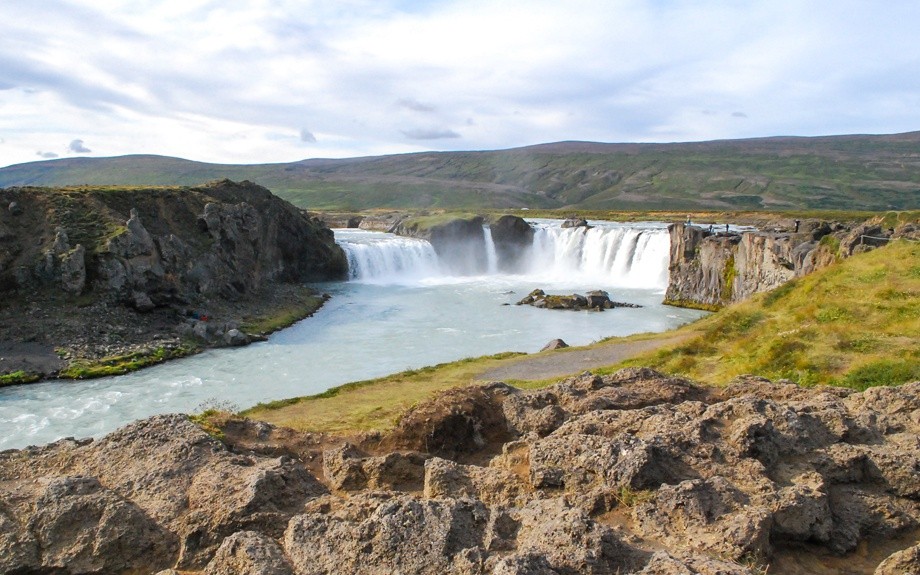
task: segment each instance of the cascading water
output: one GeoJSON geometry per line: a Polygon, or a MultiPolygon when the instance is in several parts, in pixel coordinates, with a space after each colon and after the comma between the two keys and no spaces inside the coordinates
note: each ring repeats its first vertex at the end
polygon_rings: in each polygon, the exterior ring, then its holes
{"type": "Polygon", "coordinates": [[[665,228],[646,225],[602,224],[592,227],[562,228],[554,222],[537,221],[534,226],[535,232],[533,244],[528,259],[528,274],[538,274],[557,281],[575,281],[579,283],[596,283],[621,287],[637,287],[663,289],[667,286],[668,263],[670,242],[669,234],[665,228]]]}
{"type": "MultiPolygon", "coordinates": [[[[560,220],[535,220],[530,222],[535,231],[532,245],[521,254],[521,263],[516,274],[534,282],[576,284],[587,287],[635,287],[661,289],[666,288],[670,238],[667,230],[660,224],[618,224],[600,222],[590,228],[562,228],[560,220]]],[[[439,259],[432,245],[426,241],[387,234],[350,230],[337,230],[337,239],[348,255],[351,279],[368,283],[395,283],[410,284],[420,281],[486,275],[509,275],[499,268],[496,247],[488,227],[484,227],[481,260],[485,267],[467,266],[459,269],[439,259]]]]}
{"type": "Polygon", "coordinates": [[[348,259],[350,279],[370,283],[396,283],[411,282],[430,277],[442,275],[441,266],[433,246],[427,241],[388,234],[349,229],[335,232],[338,241],[345,251],[348,259]]]}
{"type": "Polygon", "coordinates": [[[494,241],[491,234],[491,230],[487,226],[483,226],[483,235],[484,239],[487,270],[488,275],[498,273],[498,259],[497,252],[494,241]]]}

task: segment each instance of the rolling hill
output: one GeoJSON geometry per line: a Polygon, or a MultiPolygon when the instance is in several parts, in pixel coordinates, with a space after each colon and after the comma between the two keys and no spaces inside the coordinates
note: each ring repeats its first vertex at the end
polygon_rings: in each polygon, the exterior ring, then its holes
{"type": "Polygon", "coordinates": [[[346,159],[314,159],[288,163],[240,165],[209,164],[162,156],[134,155],[109,158],[71,158],[20,164],[0,169],[0,187],[82,185],[194,185],[220,178],[255,181],[298,205],[315,209],[416,208],[570,208],[608,210],[759,210],[831,209],[879,211],[920,208],[920,131],[901,134],[812,137],[784,137],[669,144],[612,144],[585,142],[562,142],[495,151],[432,152],[346,159]]]}

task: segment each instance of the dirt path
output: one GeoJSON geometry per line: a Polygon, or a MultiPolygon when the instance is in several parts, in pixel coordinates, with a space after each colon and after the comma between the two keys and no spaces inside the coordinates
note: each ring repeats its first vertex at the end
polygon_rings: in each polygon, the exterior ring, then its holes
{"type": "Polygon", "coordinates": [[[619,342],[613,341],[607,344],[585,349],[576,348],[533,354],[511,361],[506,365],[486,371],[476,376],[475,379],[484,381],[523,380],[539,380],[570,375],[614,364],[639,354],[688,339],[695,334],[689,334],[644,340],[619,342]]]}

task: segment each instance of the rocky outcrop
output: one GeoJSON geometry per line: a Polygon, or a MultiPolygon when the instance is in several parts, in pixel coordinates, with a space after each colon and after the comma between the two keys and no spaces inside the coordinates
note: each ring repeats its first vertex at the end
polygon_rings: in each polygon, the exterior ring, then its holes
{"type": "Polygon", "coordinates": [[[407,412],[392,432],[352,438],[350,443],[236,419],[223,424],[220,442],[182,416],[159,416],[130,425],[98,441],[63,440],[49,446],[0,453],[0,567],[3,572],[150,573],[169,568],[205,573],[328,574],[677,574],[698,573],[754,575],[776,559],[796,554],[853,556],[848,573],[909,573],[916,568],[920,517],[920,442],[920,382],[859,393],[839,388],[806,389],[747,376],[722,389],[706,388],[644,368],[630,368],[602,378],[587,373],[540,390],[522,391],[500,383],[454,389],[407,412]]]}
{"type": "Polygon", "coordinates": [[[401,222],[409,216],[406,212],[363,213],[365,214],[352,213],[323,212],[315,216],[330,228],[358,228],[366,230],[394,233],[401,222]]]}
{"type": "Polygon", "coordinates": [[[579,311],[584,310],[590,310],[601,311],[620,307],[635,308],[642,307],[637,304],[618,302],[610,300],[608,292],[601,290],[588,291],[585,295],[576,294],[568,295],[549,295],[539,288],[534,290],[517,303],[517,305],[529,305],[543,309],[559,309],[579,311]]]}
{"type": "MultiPolygon", "coordinates": [[[[178,347],[180,336],[191,336],[206,345],[237,345],[250,340],[243,334],[232,334],[241,317],[258,315],[256,308],[286,296],[306,282],[345,277],[347,263],[330,230],[264,188],[248,182],[236,183],[226,180],[195,188],[122,189],[68,189],[15,188],[0,190],[0,204],[15,203],[18,209],[0,211],[0,297],[14,305],[0,307],[0,341],[39,341],[74,356],[85,354],[79,347],[95,348],[98,338],[94,330],[87,338],[77,334],[80,324],[89,327],[105,316],[119,325],[106,326],[105,332],[142,332],[123,354],[151,344],[153,348],[178,347]],[[234,317],[232,324],[186,326],[186,311],[214,317],[219,309],[234,317]],[[46,315],[48,321],[34,322],[24,317],[31,312],[46,315]],[[84,320],[72,322],[70,315],[84,320]]],[[[0,365],[1,371],[14,371],[23,367],[0,365]]],[[[111,355],[107,351],[89,351],[87,355],[111,355]]]]}
{"type": "Polygon", "coordinates": [[[553,351],[558,349],[562,349],[570,347],[564,340],[556,338],[547,343],[540,351],[553,351]]]}
{"type": "Polygon", "coordinates": [[[16,198],[15,204],[24,206],[24,213],[0,216],[4,230],[0,283],[7,291],[59,289],[74,294],[88,292],[99,297],[115,297],[132,304],[142,292],[156,305],[204,297],[237,298],[259,290],[269,282],[299,282],[342,277],[345,272],[345,257],[335,244],[331,232],[262,187],[248,182],[236,183],[225,180],[198,188],[139,190],[53,190],[33,188],[14,188],[0,191],[4,198],[16,198]]]}
{"type": "Polygon", "coordinates": [[[590,227],[586,219],[582,218],[575,217],[573,218],[569,218],[563,221],[561,225],[562,228],[572,228],[583,227],[587,228],[590,227]]]}
{"type": "Polygon", "coordinates": [[[812,221],[803,223],[799,232],[776,232],[756,231],[715,233],[702,227],[679,223],[668,226],[671,238],[669,283],[664,303],[707,309],[713,309],[749,298],[754,294],[774,289],[794,278],[803,276],[838,260],[885,244],[891,239],[901,237],[920,239],[916,226],[909,224],[888,231],[877,225],[863,224],[850,229],[840,224],[812,221]]]}
{"type": "Polygon", "coordinates": [[[490,225],[490,233],[496,252],[498,269],[508,273],[520,272],[528,262],[524,257],[533,242],[535,232],[531,226],[522,218],[512,215],[504,215],[490,225]]]}

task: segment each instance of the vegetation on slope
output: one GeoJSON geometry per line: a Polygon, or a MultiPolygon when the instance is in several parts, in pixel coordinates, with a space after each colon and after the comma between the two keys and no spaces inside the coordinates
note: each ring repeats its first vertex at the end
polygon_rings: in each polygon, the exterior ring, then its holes
{"type": "Polygon", "coordinates": [[[894,385],[920,379],[920,243],[897,241],[886,247],[856,256],[738,304],[693,324],[692,328],[701,334],[683,344],[634,358],[621,365],[645,365],[713,384],[724,384],[737,375],[754,374],[773,379],[785,378],[802,385],[830,384],[862,389],[878,385],[894,385]]]}
{"type": "Polygon", "coordinates": [[[920,132],[885,136],[845,136],[814,138],[772,138],[672,144],[606,144],[583,142],[565,142],[498,151],[423,153],[340,160],[309,160],[284,164],[234,165],[208,164],[158,156],[127,156],[115,158],[74,158],[22,164],[0,169],[0,187],[19,185],[193,185],[219,178],[254,180],[297,205],[311,209],[424,208],[472,209],[493,208],[570,208],[608,210],[677,210],[844,209],[877,210],[920,209],[920,132]]]}
{"type": "Polygon", "coordinates": [[[486,357],[462,359],[458,361],[410,370],[381,378],[350,383],[335,387],[319,394],[260,404],[243,412],[246,417],[305,431],[335,432],[351,432],[388,429],[394,425],[398,417],[410,407],[446,389],[471,382],[477,373],[497,365],[504,359],[521,355],[517,353],[503,353],[486,357]]]}

